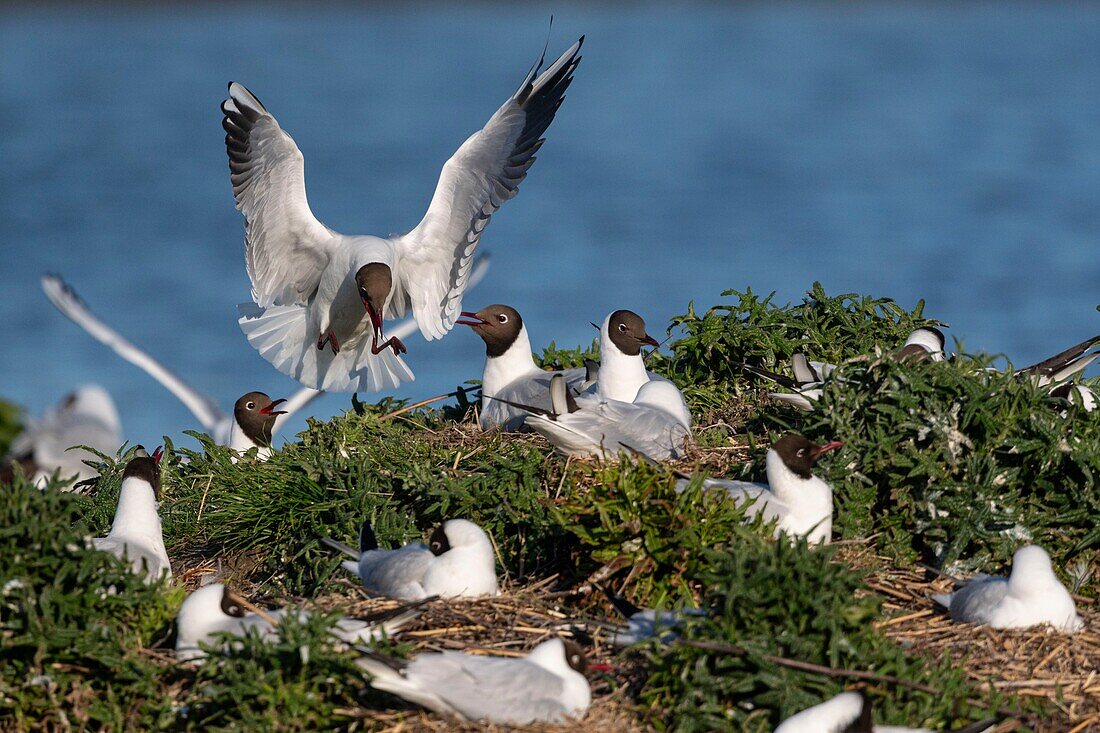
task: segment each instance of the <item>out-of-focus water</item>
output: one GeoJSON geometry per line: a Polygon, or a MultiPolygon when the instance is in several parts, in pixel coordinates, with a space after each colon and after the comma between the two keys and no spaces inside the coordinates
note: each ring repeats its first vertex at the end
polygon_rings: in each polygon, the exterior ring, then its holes
{"type": "MultiPolygon", "coordinates": [[[[692,301],[709,307],[722,289],[750,287],[794,300],[817,278],[830,292],[855,291],[928,302],[927,313],[949,322],[968,348],[1008,353],[1018,364],[1046,356],[1100,330],[1100,9],[1092,5],[783,4],[718,7],[558,6],[550,53],[586,32],[585,59],[521,194],[495,216],[482,241],[494,255],[492,272],[465,307],[505,301],[521,310],[536,343],[577,344],[593,337],[588,322],[624,306],[660,325],[692,301]]],[[[0,394],[37,412],[78,383],[99,382],[116,396],[127,437],[148,443],[195,425],[189,413],[150,378],[117,358],[53,310],[39,290],[38,277],[47,270],[62,273],[103,318],[226,406],[250,388],[284,397],[296,387],[253,352],[236,326],[234,306],[250,292],[242,258],[243,224],[232,203],[218,107],[230,78],[247,83],[295,138],[306,156],[310,204],[320,220],[341,232],[382,234],[410,229],[424,212],[442,162],[508,97],[543,44],[549,10],[537,5],[428,6],[410,7],[225,6],[91,9],[6,7],[0,19],[0,394]]],[[[481,374],[481,341],[461,328],[439,343],[410,339],[408,362],[419,378],[402,395],[428,397],[481,374]]],[[[346,406],[346,395],[327,395],[313,411],[326,416],[346,406]]]]}

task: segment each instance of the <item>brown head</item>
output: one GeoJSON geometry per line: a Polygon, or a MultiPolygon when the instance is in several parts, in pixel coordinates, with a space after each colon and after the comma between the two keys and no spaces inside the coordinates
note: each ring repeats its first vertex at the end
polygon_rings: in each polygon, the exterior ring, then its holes
{"type": "Polygon", "coordinates": [[[612,671],[612,666],[605,664],[601,664],[589,663],[584,649],[577,643],[571,639],[561,638],[564,648],[565,661],[571,669],[583,675],[589,670],[608,672],[612,671]]]}
{"type": "Polygon", "coordinates": [[[931,357],[931,353],[923,345],[913,343],[905,346],[894,354],[894,359],[899,362],[914,361],[928,361],[931,357]]]}
{"type": "Polygon", "coordinates": [[[639,354],[643,345],[659,346],[658,342],[646,333],[645,322],[641,317],[629,310],[618,310],[609,316],[608,327],[608,334],[613,344],[624,354],[628,356],[635,356],[639,354]]]}
{"type": "Polygon", "coordinates": [[[241,599],[242,598],[225,586],[220,605],[223,612],[227,615],[237,618],[243,618],[247,614],[241,599]]]}
{"type": "Polygon", "coordinates": [[[159,447],[155,450],[153,455],[149,456],[145,449],[139,445],[134,452],[136,456],[127,463],[122,478],[123,482],[129,478],[139,478],[149,483],[153,490],[155,498],[159,501],[161,489],[161,480],[159,464],[163,454],[163,448],[159,447]]]}
{"type": "Polygon", "coordinates": [[[832,441],[822,445],[818,445],[799,435],[792,433],[788,433],[774,443],[772,447],[780,457],[787,468],[805,480],[811,478],[814,465],[823,454],[843,446],[843,441],[832,441]]]}
{"type": "Polygon", "coordinates": [[[359,296],[362,301],[377,335],[381,337],[383,328],[384,306],[390,294],[392,287],[392,273],[390,267],[382,263],[375,262],[363,266],[357,272],[355,278],[359,296]]]}
{"type": "Polygon", "coordinates": [[[245,394],[236,401],[234,408],[234,418],[242,431],[255,445],[269,447],[272,441],[272,431],[277,418],[286,412],[274,409],[287,400],[272,400],[264,393],[256,391],[245,394]]]}
{"type": "Polygon", "coordinates": [[[445,525],[441,524],[434,529],[429,538],[429,550],[436,556],[440,556],[451,549],[450,543],[445,531],[445,525]]]}
{"type": "Polygon", "coordinates": [[[458,320],[459,324],[470,326],[482,339],[486,345],[486,354],[490,357],[500,357],[515,343],[523,326],[522,318],[514,308],[501,304],[493,304],[475,313],[465,311],[460,314],[464,320],[458,320]]]}

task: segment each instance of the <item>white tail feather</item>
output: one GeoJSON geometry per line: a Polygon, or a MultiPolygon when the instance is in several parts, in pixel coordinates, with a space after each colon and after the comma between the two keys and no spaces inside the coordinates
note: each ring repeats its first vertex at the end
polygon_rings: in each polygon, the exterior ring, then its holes
{"type": "Polygon", "coordinates": [[[370,339],[363,339],[354,349],[345,349],[334,356],[328,348],[317,350],[315,334],[308,334],[308,313],[305,307],[297,305],[262,308],[248,301],[239,305],[239,325],[251,344],[261,355],[281,372],[295,379],[305,386],[329,392],[374,392],[396,388],[403,382],[412,381],[414,376],[399,356],[387,349],[376,355],[370,353],[370,339]]]}

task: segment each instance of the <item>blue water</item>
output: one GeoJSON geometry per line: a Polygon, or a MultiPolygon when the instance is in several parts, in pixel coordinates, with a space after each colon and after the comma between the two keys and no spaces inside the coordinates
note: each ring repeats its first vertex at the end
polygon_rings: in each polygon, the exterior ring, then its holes
{"type": "MultiPolygon", "coordinates": [[[[494,257],[490,277],[465,301],[468,308],[503,301],[520,309],[537,343],[577,344],[593,337],[588,321],[627,306],[659,325],[694,301],[705,308],[726,288],[749,286],[795,300],[816,278],[829,290],[891,295],[907,306],[919,298],[971,348],[1006,353],[1019,363],[1042,358],[1100,329],[1100,5],[810,4],[675,7],[557,6],[550,52],[588,34],[577,78],[521,193],[495,216],[482,241],[494,257]]],[[[148,442],[195,425],[188,412],[153,381],[86,336],[51,307],[37,286],[43,271],[61,272],[103,318],[225,405],[250,388],[283,397],[295,387],[251,350],[235,324],[235,304],[247,297],[242,219],[233,208],[218,108],[230,78],[247,83],[290,131],[305,154],[310,202],[319,219],[339,231],[383,234],[410,229],[424,212],[442,162],[511,92],[543,44],[550,7],[479,4],[465,10],[430,4],[407,8],[204,6],[5,9],[0,19],[0,395],[38,411],[81,382],[101,382],[116,396],[127,438],[148,442]]],[[[439,343],[410,339],[408,362],[419,378],[401,394],[424,398],[481,374],[481,341],[460,329],[439,343]]],[[[327,417],[347,405],[346,395],[327,395],[313,411],[327,417]]]]}

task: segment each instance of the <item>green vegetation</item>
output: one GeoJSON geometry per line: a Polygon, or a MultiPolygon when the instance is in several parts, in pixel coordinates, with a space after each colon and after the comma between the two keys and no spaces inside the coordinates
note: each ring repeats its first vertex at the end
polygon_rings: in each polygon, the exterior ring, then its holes
{"type": "Polygon", "coordinates": [[[0,400],[0,455],[6,455],[12,442],[22,431],[22,412],[18,406],[4,400],[0,400]]]}
{"type": "MultiPolygon", "coordinates": [[[[782,659],[898,677],[903,683],[867,687],[886,717],[940,729],[984,716],[985,705],[1018,706],[1018,700],[994,700],[944,661],[921,658],[888,641],[870,622],[883,617],[882,602],[832,550],[771,540],[770,527],[744,523],[743,510],[699,481],[708,466],[726,466],[738,478],[763,478],[763,455],[771,438],[791,428],[815,440],[842,439],[846,446],[820,464],[836,491],[835,537],[856,540],[875,536],[875,550],[900,567],[919,560],[999,571],[1021,543],[1033,540],[1050,550],[1058,567],[1076,562],[1085,595],[1097,593],[1096,557],[1100,542],[1100,499],[1092,489],[1100,472],[1100,413],[1091,414],[1007,373],[985,371],[986,357],[899,363],[886,358],[916,326],[938,323],[885,299],[826,295],[817,284],[802,303],[782,306],[747,291],[699,316],[692,307],[669,327],[679,337],[648,363],[683,387],[700,426],[697,479],[678,492],[673,469],[634,460],[600,466],[561,459],[538,437],[478,433],[467,403],[384,418],[402,402],[358,403],[332,421],[316,422],[266,462],[239,459],[201,435],[199,451],[166,446],[161,511],[169,553],[177,570],[221,562],[230,582],[275,602],[346,590],[338,556],[319,542],[325,534],[353,545],[361,521],[370,519],[383,546],[421,539],[435,523],[461,515],[488,530],[512,590],[555,575],[554,591],[575,588],[600,571],[640,605],[705,608],[709,615],[686,625],[683,644],[646,646],[640,693],[646,723],[678,730],[769,730],[783,717],[857,682],[843,672],[829,675],[784,666],[782,659]],[[813,414],[768,402],[761,385],[738,368],[743,360],[782,372],[795,351],[840,365],[813,414]]],[[[173,665],[171,655],[151,648],[166,636],[184,592],[177,586],[145,586],[112,558],[84,550],[84,537],[105,532],[113,516],[125,454],[103,457],[102,476],[90,496],[35,491],[18,478],[1,513],[0,728],[296,730],[357,727],[364,685],[350,654],[330,648],[325,613],[287,627],[276,645],[249,638],[199,668],[173,665]]],[[[550,345],[540,363],[580,366],[592,347],[566,350],[550,345]]],[[[562,598],[565,613],[598,614],[590,600],[562,598]]]]}
{"type": "Polygon", "coordinates": [[[831,548],[810,549],[805,543],[768,542],[759,537],[739,542],[735,548],[706,551],[696,580],[704,590],[704,606],[709,615],[687,624],[680,642],[652,652],[653,669],[641,698],[678,731],[709,731],[732,727],[747,731],[769,732],[786,717],[838,693],[857,680],[840,675],[830,677],[782,665],[785,660],[887,675],[934,689],[935,693],[898,686],[877,686],[871,689],[876,707],[889,719],[936,725],[957,719],[974,721],[988,717],[988,709],[967,702],[975,693],[960,671],[949,664],[913,659],[871,625],[881,615],[881,598],[860,593],[861,575],[836,562],[831,548]]]}

